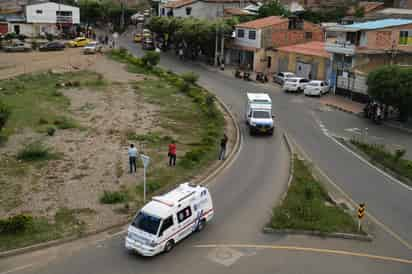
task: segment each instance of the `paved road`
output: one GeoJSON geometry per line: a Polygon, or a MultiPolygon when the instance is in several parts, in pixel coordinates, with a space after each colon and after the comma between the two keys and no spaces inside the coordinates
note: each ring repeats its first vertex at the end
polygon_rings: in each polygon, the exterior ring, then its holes
{"type": "MultiPolygon", "coordinates": [[[[172,253],[149,259],[142,258],[126,253],[123,247],[123,235],[119,235],[91,244],[79,242],[45,251],[0,261],[0,274],[19,273],[66,273],[100,273],[205,273],[401,273],[412,273],[412,253],[387,234],[377,228],[378,240],[372,243],[363,243],[339,240],[323,240],[302,236],[279,236],[262,234],[261,229],[269,217],[273,201],[278,200],[285,187],[288,165],[286,148],[278,131],[273,138],[249,137],[243,122],[244,96],[245,91],[270,91],[279,122],[326,173],[357,200],[366,201],[371,212],[392,228],[407,241],[412,242],[410,231],[412,227],[411,211],[407,208],[411,203],[411,193],[393,183],[340,148],[322,131],[318,123],[319,119],[301,97],[288,96],[271,87],[249,83],[188,63],[182,64],[173,58],[163,56],[162,65],[178,72],[193,71],[200,75],[200,82],[224,100],[236,115],[242,127],[244,142],[239,156],[232,166],[210,184],[216,210],[215,220],[201,233],[187,239],[176,247],[172,253]],[[399,257],[407,259],[402,261],[389,257],[399,257]],[[377,254],[383,257],[374,257],[369,254],[377,254]]],[[[140,53],[134,45],[127,44],[136,53],[140,53]]]]}

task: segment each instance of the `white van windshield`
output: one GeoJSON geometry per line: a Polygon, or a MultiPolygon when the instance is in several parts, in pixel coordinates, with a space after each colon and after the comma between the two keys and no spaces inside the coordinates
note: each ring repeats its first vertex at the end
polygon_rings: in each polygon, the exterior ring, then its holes
{"type": "Polygon", "coordinates": [[[136,217],[132,223],[133,226],[139,229],[154,235],[156,235],[160,224],[161,219],[157,217],[149,215],[143,212],[140,212],[136,217]]]}
{"type": "Polygon", "coordinates": [[[253,118],[270,118],[270,116],[269,112],[263,111],[254,111],[253,114],[253,118]]]}

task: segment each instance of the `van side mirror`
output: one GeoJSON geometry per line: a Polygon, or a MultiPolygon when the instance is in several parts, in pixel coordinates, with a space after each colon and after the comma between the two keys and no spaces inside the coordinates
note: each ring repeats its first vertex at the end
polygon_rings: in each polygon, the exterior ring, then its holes
{"type": "Polygon", "coordinates": [[[248,114],[248,118],[252,117],[251,116],[251,114],[248,114]]]}
{"type": "Polygon", "coordinates": [[[272,118],[275,118],[275,115],[272,115],[272,118]]]}

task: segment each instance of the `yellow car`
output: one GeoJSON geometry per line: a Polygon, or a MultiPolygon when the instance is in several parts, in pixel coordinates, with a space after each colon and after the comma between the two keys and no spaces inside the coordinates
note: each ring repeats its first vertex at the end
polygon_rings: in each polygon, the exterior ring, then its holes
{"type": "Polygon", "coordinates": [[[71,47],[81,47],[85,46],[91,42],[91,40],[87,38],[83,37],[78,37],[73,40],[69,41],[68,44],[71,47]]]}
{"type": "Polygon", "coordinates": [[[140,33],[138,34],[136,34],[134,38],[134,42],[139,43],[141,42],[143,37],[142,36],[140,33]]]}

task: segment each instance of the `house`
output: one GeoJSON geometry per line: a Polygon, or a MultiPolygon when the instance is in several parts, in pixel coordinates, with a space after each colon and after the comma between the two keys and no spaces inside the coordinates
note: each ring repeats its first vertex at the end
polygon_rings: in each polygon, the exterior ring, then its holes
{"type": "Polygon", "coordinates": [[[285,69],[285,65],[277,55],[277,48],[311,41],[322,41],[324,36],[321,27],[315,24],[308,22],[296,17],[288,17],[272,16],[255,20],[239,24],[235,26],[235,36],[230,42],[228,46],[229,50],[226,51],[225,63],[252,69],[253,71],[271,73],[285,69]]]}
{"type": "Polygon", "coordinates": [[[13,15],[17,18],[11,18],[7,19],[8,25],[8,32],[13,32],[31,37],[33,37],[48,33],[51,34],[56,35],[60,32],[65,31],[70,31],[75,25],[80,24],[80,12],[78,7],[70,6],[52,2],[48,2],[29,5],[24,6],[24,14],[20,15],[13,15]]]}
{"type": "Polygon", "coordinates": [[[364,101],[368,98],[367,94],[366,77],[369,72],[383,65],[395,64],[404,65],[412,65],[412,20],[404,19],[385,19],[381,20],[358,23],[347,25],[337,25],[328,29],[338,34],[334,41],[327,40],[325,47],[326,51],[332,54],[332,71],[330,80],[334,87],[336,94],[346,95],[357,101],[364,101]]]}
{"type": "Polygon", "coordinates": [[[297,76],[309,79],[325,80],[329,79],[329,75],[331,71],[331,54],[326,51],[325,48],[324,42],[318,41],[312,41],[304,43],[281,47],[277,48],[279,60],[284,64],[282,71],[294,72],[297,76]]]}
{"type": "Polygon", "coordinates": [[[393,7],[395,8],[408,9],[412,9],[412,0],[394,0],[393,7]]]}
{"type": "Polygon", "coordinates": [[[191,17],[207,19],[213,19],[217,17],[223,17],[225,14],[225,9],[234,8],[243,8],[255,1],[249,0],[186,0],[178,0],[174,1],[169,1],[166,3],[159,3],[159,15],[162,16],[187,17],[191,17]]]}
{"type": "Polygon", "coordinates": [[[344,4],[349,1],[343,0],[280,0],[280,3],[286,7],[290,10],[292,10],[294,6],[295,7],[302,7],[305,9],[310,9],[315,10],[327,8],[330,8],[344,5],[344,4]]]}

